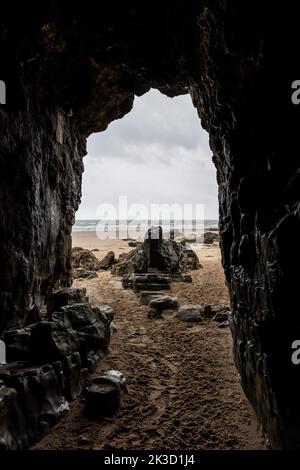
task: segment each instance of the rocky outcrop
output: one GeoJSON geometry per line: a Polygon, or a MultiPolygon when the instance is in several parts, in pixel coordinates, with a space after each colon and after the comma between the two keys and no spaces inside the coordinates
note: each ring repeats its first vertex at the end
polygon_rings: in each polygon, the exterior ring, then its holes
{"type": "Polygon", "coordinates": [[[115,263],[115,256],[113,251],[109,251],[101,261],[94,255],[93,250],[84,249],[80,247],[73,247],[72,250],[72,269],[73,267],[72,275],[74,279],[81,278],[88,278],[97,277],[96,271],[101,270],[107,270],[111,268],[115,263]]]}
{"type": "MultiPolygon", "coordinates": [[[[299,29],[300,6],[294,1],[292,8],[280,3],[269,5],[259,1],[232,2],[228,0],[172,1],[160,2],[114,2],[101,3],[101,15],[95,14],[95,5],[88,2],[70,8],[63,2],[46,1],[36,6],[33,16],[26,3],[6,2],[1,13],[0,51],[2,76],[7,88],[7,105],[0,108],[0,211],[1,227],[0,250],[0,332],[10,327],[23,326],[29,311],[42,306],[46,295],[54,289],[69,286],[71,281],[71,229],[81,196],[82,157],[86,154],[86,137],[91,133],[105,130],[109,123],[130,111],[135,95],[141,95],[152,87],[170,96],[189,92],[198,111],[202,124],[209,133],[219,188],[220,227],[220,243],[225,274],[230,293],[233,314],[232,327],[235,359],[245,392],[253,405],[273,448],[300,447],[299,371],[291,362],[291,343],[300,336],[298,316],[298,281],[294,274],[300,258],[299,245],[291,243],[291,232],[296,238],[300,230],[299,205],[299,109],[291,101],[291,81],[298,79],[299,29]]],[[[13,393],[7,392],[11,403],[15,400],[13,393]]]]}
{"type": "Polygon", "coordinates": [[[84,249],[80,247],[73,247],[72,250],[72,265],[73,269],[80,269],[96,271],[101,268],[100,267],[100,263],[99,259],[95,256],[93,252],[87,249],[84,249]]]}
{"type": "Polygon", "coordinates": [[[48,318],[26,327],[22,328],[7,330],[4,335],[7,357],[7,365],[0,367],[0,447],[8,449],[19,449],[27,447],[45,435],[68,407],[68,401],[74,400],[82,392],[87,373],[94,371],[98,362],[107,353],[110,337],[110,323],[112,319],[112,310],[107,306],[100,308],[90,306],[85,296],[85,290],[75,289],[66,289],[52,294],[48,300],[48,318]]]}
{"type": "MultiPolygon", "coordinates": [[[[149,279],[154,277],[156,272],[164,276],[169,275],[175,278],[182,274],[186,273],[188,269],[198,269],[202,267],[196,254],[190,247],[181,244],[171,239],[164,239],[161,227],[152,227],[145,235],[144,243],[138,243],[136,248],[126,255],[122,255],[112,270],[112,274],[129,274],[128,279],[133,273],[144,275],[149,272],[149,279]]],[[[180,280],[184,280],[183,275],[180,280]]]]}

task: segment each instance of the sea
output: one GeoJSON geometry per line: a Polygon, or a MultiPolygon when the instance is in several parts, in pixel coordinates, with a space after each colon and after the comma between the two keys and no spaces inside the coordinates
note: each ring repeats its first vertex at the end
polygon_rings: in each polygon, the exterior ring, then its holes
{"type": "Polygon", "coordinates": [[[156,221],[140,220],[104,220],[90,219],[82,220],[76,220],[74,227],[73,228],[73,232],[88,231],[99,231],[113,232],[117,230],[121,232],[125,232],[128,230],[138,233],[144,234],[150,226],[160,225],[163,230],[167,230],[174,229],[186,234],[190,232],[200,232],[204,229],[209,229],[218,230],[218,219],[192,220],[186,220],[182,221],[176,220],[169,221],[161,220],[156,221]]]}

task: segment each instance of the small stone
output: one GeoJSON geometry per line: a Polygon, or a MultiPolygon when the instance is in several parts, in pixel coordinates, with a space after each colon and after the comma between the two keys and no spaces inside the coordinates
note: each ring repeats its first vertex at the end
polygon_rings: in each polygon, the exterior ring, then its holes
{"type": "Polygon", "coordinates": [[[150,309],[155,309],[159,311],[168,310],[176,310],[178,307],[178,300],[176,297],[166,296],[162,295],[162,296],[156,298],[150,301],[149,305],[150,309]]]}
{"type": "Polygon", "coordinates": [[[86,270],[88,271],[84,271],[81,276],[83,278],[91,279],[97,277],[97,272],[92,270],[86,270]]]}
{"type": "Polygon", "coordinates": [[[138,243],[139,242],[133,241],[129,241],[128,244],[129,247],[137,247],[138,243]]]}
{"type": "Polygon", "coordinates": [[[72,264],[73,268],[82,268],[85,270],[98,270],[99,268],[99,261],[92,251],[78,247],[73,247],[72,250],[72,264]]]}
{"type": "Polygon", "coordinates": [[[203,309],[204,308],[199,305],[184,305],[177,310],[176,314],[180,320],[184,321],[189,322],[200,322],[203,318],[203,309]]]}

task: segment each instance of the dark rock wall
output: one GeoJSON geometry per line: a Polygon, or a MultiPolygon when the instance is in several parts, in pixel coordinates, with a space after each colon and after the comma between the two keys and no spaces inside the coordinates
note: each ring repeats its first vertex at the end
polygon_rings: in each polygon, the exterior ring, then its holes
{"type": "Polygon", "coordinates": [[[71,281],[70,273],[71,227],[74,221],[74,215],[80,201],[81,189],[81,176],[83,169],[82,157],[85,151],[85,143],[78,138],[70,121],[60,112],[7,112],[1,109],[0,122],[2,133],[0,147],[0,211],[1,229],[0,256],[1,260],[0,279],[1,290],[0,295],[1,314],[0,319],[0,329],[22,322],[25,314],[35,305],[40,305],[45,294],[59,285],[70,285],[71,281]]]}
{"type": "Polygon", "coordinates": [[[253,2],[238,3],[229,2],[206,2],[209,6],[199,15],[199,24],[204,35],[199,46],[200,87],[196,86],[194,99],[205,126],[210,131],[210,142],[218,172],[221,244],[224,269],[230,292],[233,312],[232,328],[235,360],[245,391],[269,436],[272,448],[300,447],[300,408],[297,404],[300,390],[299,371],[291,362],[292,341],[300,337],[297,267],[299,263],[300,251],[297,241],[300,227],[299,208],[299,112],[291,101],[291,83],[298,76],[299,38],[299,9],[294,2],[290,9],[285,10],[274,5],[271,10],[253,2]],[[283,29],[288,31],[284,37],[279,32],[283,29]]]}
{"type": "Polygon", "coordinates": [[[203,124],[209,132],[219,187],[221,245],[224,268],[232,301],[234,353],[244,389],[270,438],[273,447],[300,447],[299,372],[291,362],[291,342],[300,336],[298,314],[298,281],[293,269],[299,266],[300,254],[297,238],[300,231],[299,205],[299,111],[291,103],[291,82],[299,77],[299,7],[295,1],[285,8],[256,1],[202,0],[183,1],[153,2],[146,7],[142,2],[112,2],[96,14],[94,3],[85,2],[84,9],[68,8],[64,2],[44,2],[42,10],[35,9],[35,18],[24,8],[16,18],[14,14],[15,2],[8,2],[1,21],[0,51],[4,66],[2,77],[7,83],[7,106],[1,110],[0,118],[2,138],[0,146],[1,289],[0,306],[1,329],[22,320],[26,311],[57,283],[70,283],[70,234],[75,212],[80,201],[81,159],[85,152],[85,140],[89,133],[104,130],[112,120],[120,118],[132,108],[133,94],[141,95],[153,86],[170,96],[190,92],[203,124]]]}

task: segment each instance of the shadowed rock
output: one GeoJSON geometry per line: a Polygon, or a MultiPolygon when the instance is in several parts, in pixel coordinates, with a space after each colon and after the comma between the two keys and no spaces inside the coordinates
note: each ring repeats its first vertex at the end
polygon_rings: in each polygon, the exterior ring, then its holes
{"type": "Polygon", "coordinates": [[[163,295],[161,296],[156,298],[150,301],[149,306],[150,308],[155,309],[159,311],[168,310],[176,310],[178,307],[178,299],[175,297],[167,296],[163,295]]]}
{"type": "Polygon", "coordinates": [[[99,263],[99,269],[107,270],[113,266],[114,263],[115,265],[115,255],[113,251],[109,251],[105,256],[99,263]]]}
{"type": "Polygon", "coordinates": [[[204,311],[202,306],[198,305],[183,305],[177,310],[176,314],[179,319],[186,322],[199,322],[204,319],[203,318],[204,311]]]}
{"type": "Polygon", "coordinates": [[[125,380],[123,375],[119,371],[111,370],[104,375],[96,377],[93,381],[87,392],[85,403],[85,414],[90,419],[98,419],[107,416],[111,416],[120,408],[122,392],[125,390],[125,380]]]}

